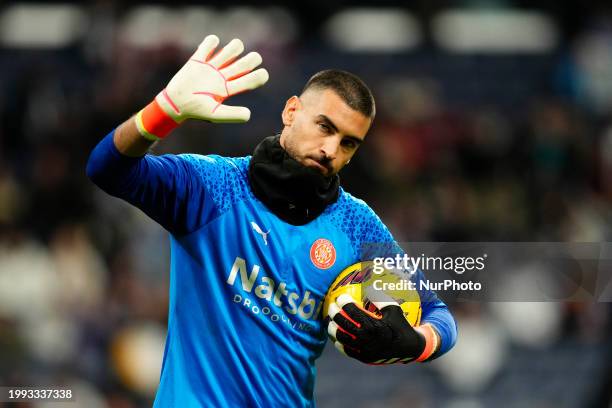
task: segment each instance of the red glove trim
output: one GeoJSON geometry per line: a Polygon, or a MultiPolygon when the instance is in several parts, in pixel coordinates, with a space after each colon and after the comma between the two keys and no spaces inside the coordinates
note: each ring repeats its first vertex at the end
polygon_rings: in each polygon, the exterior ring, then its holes
{"type": "Polygon", "coordinates": [[[173,118],[164,111],[156,100],[154,100],[150,103],[138,113],[136,118],[138,129],[145,138],[152,139],[152,138],[161,139],[165,137],[174,129],[179,125],[173,118]]]}
{"type": "Polygon", "coordinates": [[[414,329],[425,337],[426,343],[425,348],[422,353],[415,361],[420,362],[427,360],[437,350],[438,346],[438,337],[431,325],[427,324],[415,327],[414,329]]]}

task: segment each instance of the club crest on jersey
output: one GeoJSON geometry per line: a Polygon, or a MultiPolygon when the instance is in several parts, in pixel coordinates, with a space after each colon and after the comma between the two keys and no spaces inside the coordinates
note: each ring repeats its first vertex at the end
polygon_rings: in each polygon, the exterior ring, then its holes
{"type": "Polygon", "coordinates": [[[331,241],[324,238],[320,238],[315,241],[312,245],[310,249],[310,258],[312,262],[317,268],[322,269],[327,269],[333,266],[336,260],[336,251],[331,241]]]}

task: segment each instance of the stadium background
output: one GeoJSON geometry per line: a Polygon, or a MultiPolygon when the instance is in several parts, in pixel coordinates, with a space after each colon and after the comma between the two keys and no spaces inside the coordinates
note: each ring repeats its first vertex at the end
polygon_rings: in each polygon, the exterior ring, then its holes
{"type": "MultiPolygon", "coordinates": [[[[606,3],[497,1],[411,2],[310,1],[303,4],[214,2],[131,4],[104,0],[81,3],[4,2],[0,7],[0,385],[64,384],[74,389],[81,407],[149,407],[156,388],[165,330],[167,299],[168,243],[166,233],[140,212],[104,194],[85,178],[84,170],[89,151],[109,131],[140,108],[159,91],[206,33],[218,33],[224,43],[235,36],[262,54],[272,79],[264,88],[230,100],[251,107],[252,119],[247,125],[188,124],[155,149],[157,153],[188,152],[248,155],[260,139],[280,129],[280,112],[285,102],[316,70],[332,67],[348,69],[362,76],[377,96],[378,117],[365,145],[341,176],[346,189],[371,204],[400,241],[610,241],[612,187],[612,14],[606,3]]],[[[459,303],[451,306],[460,326],[459,343],[449,355],[434,364],[379,368],[360,365],[328,348],[318,363],[317,400],[321,407],[609,407],[612,390],[612,355],[610,307],[609,303],[459,303]]]]}

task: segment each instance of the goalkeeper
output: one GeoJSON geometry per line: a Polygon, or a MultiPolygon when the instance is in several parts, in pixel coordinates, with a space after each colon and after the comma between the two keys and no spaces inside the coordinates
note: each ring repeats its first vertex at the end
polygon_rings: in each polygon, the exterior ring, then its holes
{"type": "Polygon", "coordinates": [[[281,135],[267,137],[256,147],[252,156],[235,158],[189,154],[155,156],[147,153],[149,148],[187,120],[239,123],[249,121],[250,110],[224,104],[227,97],[262,86],[269,79],[259,54],[253,51],[241,57],[245,46],[236,38],[218,51],[219,38],[207,36],[198,49],[149,105],[108,134],[92,151],[86,170],[90,179],[105,191],[138,207],[171,233],[170,297],[168,331],[159,386],[154,404],[159,407],[258,406],[313,406],[315,360],[321,355],[328,333],[338,348],[364,363],[387,363],[431,360],[447,352],[456,342],[456,327],[449,310],[433,293],[420,293],[423,300],[422,325],[412,328],[401,315],[397,304],[386,304],[379,319],[357,307],[351,298],[342,295],[330,309],[333,321],[328,324],[320,320],[320,308],[328,287],[343,268],[362,260],[361,244],[377,242],[400,251],[387,228],[365,203],[341,189],[338,174],[364,141],[375,114],[374,98],[365,84],[353,74],[337,70],[320,71],[310,79],[301,94],[288,99],[282,113],[283,129],[281,135]]]}

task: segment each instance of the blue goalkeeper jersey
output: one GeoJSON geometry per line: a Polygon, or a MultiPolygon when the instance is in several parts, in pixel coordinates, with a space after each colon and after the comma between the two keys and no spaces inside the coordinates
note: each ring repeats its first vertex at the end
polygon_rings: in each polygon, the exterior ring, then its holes
{"type": "MultiPolygon", "coordinates": [[[[362,243],[391,243],[393,239],[387,228],[365,203],[340,189],[339,198],[316,219],[304,226],[294,226],[281,220],[253,195],[247,176],[250,157],[230,158],[213,155],[147,155],[142,158],[129,158],[120,154],[113,143],[113,131],[92,152],[87,168],[88,176],[102,189],[138,207],[170,232],[171,256],[168,328],[160,380],[154,407],[293,407],[314,406],[315,361],[322,353],[327,337],[320,311],[327,289],[342,269],[361,260],[360,248],[362,243]]],[[[423,303],[422,321],[434,324],[441,336],[440,356],[453,346],[456,336],[455,323],[446,306],[432,293],[421,295],[430,300],[423,303]]]]}

